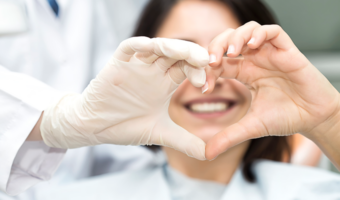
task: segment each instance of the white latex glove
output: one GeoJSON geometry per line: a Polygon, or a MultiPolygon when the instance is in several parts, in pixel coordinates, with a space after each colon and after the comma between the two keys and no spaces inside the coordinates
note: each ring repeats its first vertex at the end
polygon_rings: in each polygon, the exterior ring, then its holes
{"type": "Polygon", "coordinates": [[[206,50],[196,44],[179,40],[159,38],[151,39],[144,37],[134,37],[122,42],[109,63],[90,84],[82,94],[69,94],[63,97],[60,101],[46,109],[40,128],[43,139],[48,146],[60,148],[73,148],[91,145],[103,144],[134,145],[149,145],[153,144],[171,147],[184,153],[201,160],[205,160],[205,143],[199,138],[174,123],[169,117],[168,110],[171,97],[181,82],[187,77],[194,86],[202,87],[207,79],[204,68],[209,63],[209,56],[206,50]]]}

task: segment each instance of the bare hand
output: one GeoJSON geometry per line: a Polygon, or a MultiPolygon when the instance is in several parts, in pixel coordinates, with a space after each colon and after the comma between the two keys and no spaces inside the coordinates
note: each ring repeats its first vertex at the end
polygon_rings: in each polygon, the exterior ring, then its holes
{"type": "Polygon", "coordinates": [[[242,142],[250,139],[268,136],[284,136],[293,134],[298,132],[310,138],[316,138],[320,132],[316,131],[328,121],[334,121],[333,118],[340,113],[340,97],[339,93],[329,82],[309,61],[297,48],[287,34],[277,25],[268,25],[262,26],[255,22],[251,22],[242,26],[235,30],[229,29],[215,38],[209,46],[209,55],[216,55],[216,62],[210,64],[211,68],[206,69],[207,73],[209,89],[207,93],[211,92],[214,88],[215,80],[219,77],[236,79],[243,83],[250,89],[252,96],[252,104],[247,114],[238,122],[228,127],[216,135],[207,143],[206,150],[206,157],[209,161],[228,149],[242,142]],[[228,50],[228,58],[222,55],[228,50]],[[235,58],[241,54],[242,57],[235,58]]]}

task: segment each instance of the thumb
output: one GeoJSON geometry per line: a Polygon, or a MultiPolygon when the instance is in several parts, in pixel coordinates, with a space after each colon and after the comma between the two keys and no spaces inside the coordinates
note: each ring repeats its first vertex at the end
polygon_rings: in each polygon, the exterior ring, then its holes
{"type": "Polygon", "coordinates": [[[152,131],[153,139],[152,143],[158,145],[170,147],[175,149],[184,153],[190,157],[193,157],[199,160],[206,160],[205,155],[205,142],[201,139],[185,130],[185,129],[179,126],[172,121],[168,114],[166,114],[159,120],[152,131]]]}
{"type": "Polygon", "coordinates": [[[204,68],[199,68],[195,67],[187,62],[187,61],[182,60],[177,62],[169,69],[169,74],[172,79],[178,84],[185,80],[186,77],[191,82],[193,86],[197,87],[201,87],[205,84],[206,80],[206,73],[204,68]]]}
{"type": "Polygon", "coordinates": [[[208,142],[206,146],[206,153],[205,155],[207,160],[212,160],[222,153],[226,151],[230,148],[248,140],[266,136],[269,136],[267,127],[265,125],[260,119],[256,117],[251,114],[248,114],[238,122],[228,127],[222,131],[213,136],[208,142]]]}
{"type": "Polygon", "coordinates": [[[250,71],[250,68],[244,69],[246,68],[242,68],[243,62],[244,62],[244,58],[231,58],[223,57],[222,60],[218,66],[210,67],[210,65],[214,65],[215,63],[210,64],[209,66],[205,68],[206,74],[206,82],[208,83],[209,87],[207,91],[204,92],[208,94],[211,93],[214,89],[216,81],[219,77],[229,79],[235,79],[243,83],[247,83],[247,79],[248,80],[255,74],[250,71]]]}

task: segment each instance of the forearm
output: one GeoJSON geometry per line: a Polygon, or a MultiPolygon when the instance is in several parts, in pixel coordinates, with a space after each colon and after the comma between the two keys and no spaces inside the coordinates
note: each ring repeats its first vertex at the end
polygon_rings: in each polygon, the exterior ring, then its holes
{"type": "MultiPolygon", "coordinates": [[[[337,168],[339,171],[340,169],[340,108],[335,114],[324,123],[310,133],[308,137],[316,143],[324,153],[332,162],[337,168]]],[[[340,107],[340,102],[339,105],[340,107]]]]}
{"type": "Polygon", "coordinates": [[[41,123],[44,113],[43,111],[39,119],[34,127],[27,138],[26,141],[39,141],[43,140],[41,134],[40,127],[41,123]]]}

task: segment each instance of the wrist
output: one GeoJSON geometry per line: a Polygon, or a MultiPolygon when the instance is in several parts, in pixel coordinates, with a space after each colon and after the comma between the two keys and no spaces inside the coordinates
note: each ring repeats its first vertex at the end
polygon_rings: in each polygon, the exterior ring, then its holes
{"type": "MultiPolygon", "coordinates": [[[[332,162],[337,168],[339,171],[340,169],[340,150],[339,146],[340,142],[340,101],[339,99],[339,103],[333,115],[329,117],[326,121],[315,128],[310,134],[306,135],[308,137],[315,143],[318,145],[323,152],[332,162]]],[[[340,93],[339,96],[340,98],[340,93]]]]}
{"type": "Polygon", "coordinates": [[[323,143],[327,144],[326,143],[332,140],[332,139],[340,137],[340,93],[339,96],[339,100],[338,105],[330,117],[327,118],[324,122],[320,124],[307,134],[305,136],[312,140],[316,143],[318,144],[323,143]]]}
{"type": "Polygon", "coordinates": [[[43,111],[40,117],[32,130],[26,140],[27,141],[39,141],[43,140],[41,134],[40,127],[44,112],[43,111]]]}

